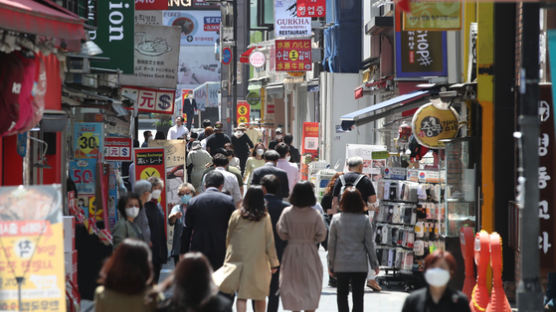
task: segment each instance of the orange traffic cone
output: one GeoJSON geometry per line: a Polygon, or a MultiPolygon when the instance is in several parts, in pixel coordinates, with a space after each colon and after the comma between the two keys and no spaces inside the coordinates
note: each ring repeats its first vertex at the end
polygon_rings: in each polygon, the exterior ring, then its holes
{"type": "Polygon", "coordinates": [[[487,286],[487,275],[490,259],[490,238],[487,232],[482,229],[475,237],[474,247],[475,262],[477,265],[477,281],[473,289],[470,305],[471,312],[484,312],[486,309],[490,300],[490,295],[487,286]]]}
{"type": "Polygon", "coordinates": [[[502,247],[502,239],[498,233],[494,232],[490,236],[491,263],[493,274],[493,286],[490,301],[486,310],[488,312],[511,312],[511,308],[503,288],[502,275],[503,266],[502,247]]]}
{"type": "Polygon", "coordinates": [[[473,247],[474,239],[474,232],[472,227],[465,226],[460,229],[460,246],[465,268],[465,277],[462,292],[468,297],[466,298],[471,298],[473,287],[475,284],[475,272],[473,258],[474,260],[474,245],[473,247]]]}

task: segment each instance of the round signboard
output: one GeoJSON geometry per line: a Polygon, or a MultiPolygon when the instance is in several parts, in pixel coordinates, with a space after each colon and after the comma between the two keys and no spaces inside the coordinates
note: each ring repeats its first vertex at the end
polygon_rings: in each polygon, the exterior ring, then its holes
{"type": "Polygon", "coordinates": [[[223,49],[222,54],[222,63],[226,65],[231,63],[232,57],[232,52],[230,48],[227,47],[223,49]]]}
{"type": "Polygon", "coordinates": [[[265,54],[259,51],[255,51],[251,53],[249,57],[249,63],[254,67],[258,68],[264,66],[266,59],[265,54]]]}
{"type": "Polygon", "coordinates": [[[250,91],[252,92],[249,92],[246,98],[247,102],[252,106],[260,104],[259,103],[261,98],[260,97],[259,92],[254,91],[250,91]]]}
{"type": "Polygon", "coordinates": [[[446,139],[451,139],[456,137],[459,129],[459,115],[453,108],[443,109],[436,108],[432,103],[428,103],[419,108],[413,117],[412,123],[413,133],[418,142],[424,146],[433,149],[444,149],[445,147],[441,140],[446,139]]]}

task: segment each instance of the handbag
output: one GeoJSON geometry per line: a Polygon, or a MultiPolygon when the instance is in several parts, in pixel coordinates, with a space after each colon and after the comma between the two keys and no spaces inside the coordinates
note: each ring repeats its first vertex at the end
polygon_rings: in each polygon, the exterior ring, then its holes
{"type": "Polygon", "coordinates": [[[220,291],[226,294],[234,294],[239,289],[240,279],[242,268],[242,263],[230,263],[226,262],[223,266],[213,273],[213,279],[215,283],[219,288],[220,291]]]}

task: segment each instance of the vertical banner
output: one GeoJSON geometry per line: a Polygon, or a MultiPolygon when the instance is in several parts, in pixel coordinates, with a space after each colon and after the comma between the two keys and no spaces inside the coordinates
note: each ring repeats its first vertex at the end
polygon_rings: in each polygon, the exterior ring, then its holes
{"type": "Polygon", "coordinates": [[[0,187],[0,249],[0,304],[0,311],[66,311],[66,280],[64,272],[64,250],[62,212],[62,198],[60,185],[33,186],[0,187]],[[21,289],[21,306],[18,306],[18,284],[15,278],[23,278],[21,289]]]}
{"type": "Polygon", "coordinates": [[[78,195],[77,206],[82,209],[87,218],[89,214],[89,199],[95,195],[96,185],[95,183],[96,179],[96,159],[79,159],[69,161],[69,171],[70,177],[73,181],[75,183],[78,195]]]}
{"type": "Polygon", "coordinates": [[[303,155],[308,154],[312,154],[314,158],[318,157],[319,137],[319,122],[303,122],[302,139],[302,149],[301,154],[303,155]]]}
{"type": "MultiPolygon", "coordinates": [[[[134,148],[135,172],[136,180],[147,180],[151,177],[157,177],[163,180],[165,186],[166,186],[165,175],[165,152],[164,148],[134,148]]],[[[167,216],[166,201],[166,192],[162,192],[161,197],[159,201],[165,216],[167,216]]],[[[165,226],[166,228],[166,221],[165,226]]]]}
{"type": "Polygon", "coordinates": [[[554,246],[556,238],[556,222],[553,221],[556,217],[556,174],[556,142],[555,135],[553,97],[550,84],[540,84],[540,90],[539,116],[540,122],[540,128],[539,147],[538,151],[539,157],[539,178],[538,185],[540,194],[539,203],[539,220],[540,224],[538,244],[540,260],[540,266],[544,273],[556,271],[556,251],[554,246]]]}
{"type": "MultiPolygon", "coordinates": [[[[552,76],[556,76],[556,29],[550,29],[547,31],[548,43],[549,61],[550,67],[550,71],[552,74],[552,76]]],[[[553,99],[555,95],[556,97],[556,83],[552,83],[552,93],[553,99]]],[[[553,101],[553,108],[556,108],[556,101],[553,101]]],[[[556,117],[554,120],[555,124],[556,122],[556,117]]],[[[556,80],[556,79],[552,79],[552,80],[556,80]]]]}
{"type": "Polygon", "coordinates": [[[326,17],[326,0],[297,0],[297,17],[307,17],[311,18],[316,17],[326,17]]]}
{"type": "Polygon", "coordinates": [[[248,102],[246,101],[238,101],[237,104],[237,126],[241,123],[249,123],[250,121],[250,106],[248,102]]]}
{"type": "Polygon", "coordinates": [[[74,127],[73,142],[74,158],[79,159],[96,159],[100,152],[102,148],[103,139],[103,123],[81,122],[77,122],[74,127]]]}

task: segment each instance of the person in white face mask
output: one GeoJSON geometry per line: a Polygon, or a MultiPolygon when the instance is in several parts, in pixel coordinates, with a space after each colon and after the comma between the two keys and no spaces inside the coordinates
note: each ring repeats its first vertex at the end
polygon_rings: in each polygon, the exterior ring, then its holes
{"type": "Polygon", "coordinates": [[[158,283],[159,278],[162,265],[166,263],[168,256],[167,243],[165,229],[165,218],[164,213],[159,203],[161,199],[164,188],[164,183],[159,177],[151,177],[147,180],[152,184],[152,199],[145,204],[145,209],[151,234],[151,245],[153,269],[153,282],[158,283]]]}
{"type": "Polygon", "coordinates": [[[463,293],[448,286],[448,283],[457,270],[456,261],[450,252],[438,250],[425,257],[425,269],[424,276],[428,286],[414,292],[407,297],[401,312],[438,312],[442,311],[459,312],[470,312],[469,302],[463,293]]]}
{"type": "Polygon", "coordinates": [[[265,164],[265,160],[263,158],[264,152],[265,154],[266,149],[263,143],[257,143],[254,147],[251,156],[247,160],[245,167],[245,171],[243,176],[244,178],[244,183],[250,185],[252,178],[252,174],[255,169],[261,167],[265,164]]]}
{"type": "Polygon", "coordinates": [[[135,222],[136,219],[142,207],[139,195],[135,193],[130,193],[120,197],[117,208],[120,215],[117,223],[116,223],[112,232],[114,245],[114,250],[125,238],[134,238],[144,241],[143,234],[139,226],[135,222]]]}

